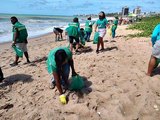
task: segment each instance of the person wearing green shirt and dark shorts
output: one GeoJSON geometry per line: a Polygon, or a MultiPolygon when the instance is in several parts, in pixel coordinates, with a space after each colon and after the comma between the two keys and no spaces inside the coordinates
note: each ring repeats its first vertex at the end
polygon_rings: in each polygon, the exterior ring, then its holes
{"type": "Polygon", "coordinates": [[[115,38],[117,26],[118,26],[118,16],[116,16],[114,21],[113,22],[112,29],[111,27],[112,33],[112,38],[115,38]]]}
{"type": "Polygon", "coordinates": [[[79,52],[78,50],[79,46],[79,35],[80,27],[79,22],[77,17],[74,18],[72,23],[69,23],[69,28],[68,26],[66,30],[69,37],[70,47],[71,53],[73,50],[73,42],[75,39],[76,43],[76,50],[74,51],[79,52]]]}
{"type": "Polygon", "coordinates": [[[66,98],[64,94],[63,95],[63,91],[61,85],[61,84],[66,87],[68,87],[69,83],[68,79],[70,71],[70,66],[72,70],[72,76],[74,76],[78,74],[75,72],[73,59],[72,58],[72,53],[68,47],[58,47],[54,49],[49,52],[48,57],[46,62],[47,66],[47,69],[50,75],[51,74],[53,75],[52,82],[50,87],[52,88],[56,85],[57,88],[60,94],[60,99],[61,103],[66,104],[66,98]]]}
{"type": "Polygon", "coordinates": [[[86,36],[85,34],[85,39],[88,43],[90,41],[90,37],[92,32],[92,27],[94,23],[91,21],[91,17],[88,17],[88,18],[85,24],[85,28],[86,36]]]}
{"type": "MultiPolygon", "coordinates": [[[[27,50],[27,42],[28,44],[27,39],[28,35],[27,30],[25,26],[26,25],[21,24],[15,16],[14,16],[10,18],[11,22],[13,25],[13,31],[12,29],[13,35],[13,41],[12,46],[15,46],[21,50],[24,54],[27,60],[27,63],[31,63],[30,62],[27,50]]],[[[17,54],[14,62],[15,63],[9,64],[12,66],[18,65],[19,56],[17,54]]]]}
{"type": "Polygon", "coordinates": [[[106,26],[108,25],[108,21],[107,20],[104,12],[102,10],[99,14],[99,19],[96,21],[95,25],[96,23],[95,29],[95,33],[97,29],[98,26],[99,40],[98,41],[96,53],[98,54],[99,52],[99,48],[101,44],[101,51],[105,50],[104,49],[104,45],[103,38],[105,36],[106,32],[106,26]]]}

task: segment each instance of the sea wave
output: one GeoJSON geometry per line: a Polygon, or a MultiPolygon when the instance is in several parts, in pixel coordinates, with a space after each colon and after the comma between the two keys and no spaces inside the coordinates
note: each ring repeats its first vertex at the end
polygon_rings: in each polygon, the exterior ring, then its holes
{"type": "MultiPolygon", "coordinates": [[[[59,27],[64,30],[68,25],[69,22],[72,22],[72,19],[75,17],[59,16],[19,16],[18,18],[21,23],[25,25],[28,31],[29,38],[31,38],[42,35],[53,32],[53,28],[55,27],[59,27]]],[[[3,21],[0,21],[0,43],[10,41],[12,40],[12,24],[10,22],[10,16],[4,16],[3,19],[4,17],[3,21]]],[[[78,18],[81,24],[81,26],[84,26],[85,19],[78,18]]]]}

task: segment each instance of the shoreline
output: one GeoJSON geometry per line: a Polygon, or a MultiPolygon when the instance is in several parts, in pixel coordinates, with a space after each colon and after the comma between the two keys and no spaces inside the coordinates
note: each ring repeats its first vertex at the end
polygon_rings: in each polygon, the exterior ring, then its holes
{"type": "MultiPolygon", "coordinates": [[[[45,37],[49,36],[50,35],[54,35],[53,32],[49,32],[51,33],[47,33],[42,35],[38,35],[34,37],[29,38],[27,39],[29,44],[31,41],[34,42],[37,40],[35,39],[39,39],[40,40],[44,38],[45,37]]],[[[0,43],[0,49],[1,47],[0,51],[5,49],[9,49],[10,45],[11,47],[12,41],[6,41],[8,42],[4,42],[0,43]]]]}
{"type": "MultiPolygon", "coordinates": [[[[54,33],[52,32],[47,32],[49,33],[45,33],[40,35],[33,36],[27,39],[29,40],[37,38],[48,35],[54,33]]],[[[12,41],[11,39],[10,41],[2,42],[0,42],[0,45],[5,44],[11,43],[12,41]]]]}

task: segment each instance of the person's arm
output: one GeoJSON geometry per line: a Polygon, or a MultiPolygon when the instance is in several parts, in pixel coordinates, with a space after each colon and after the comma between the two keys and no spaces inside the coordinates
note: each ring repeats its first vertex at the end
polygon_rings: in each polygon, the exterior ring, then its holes
{"type": "Polygon", "coordinates": [[[66,97],[63,93],[60,81],[60,78],[57,72],[53,72],[53,75],[56,82],[56,86],[60,94],[59,99],[62,104],[66,104],[67,102],[66,97]]]}
{"type": "Polygon", "coordinates": [[[56,82],[56,86],[61,96],[63,93],[61,86],[60,79],[60,78],[57,72],[53,72],[53,76],[56,82]]]}
{"type": "Polygon", "coordinates": [[[16,31],[13,36],[14,36],[13,39],[12,47],[13,45],[14,47],[16,43],[16,39],[18,38],[18,29],[16,27],[16,31]]]}
{"type": "Polygon", "coordinates": [[[98,26],[97,25],[96,23],[95,25],[95,33],[96,31],[98,26]]]}
{"type": "Polygon", "coordinates": [[[157,39],[157,37],[160,32],[159,33],[160,29],[160,24],[156,26],[153,31],[151,39],[152,43],[152,47],[154,45],[157,39]]]}
{"type": "Polygon", "coordinates": [[[72,76],[76,76],[77,74],[75,71],[74,67],[74,63],[73,59],[70,59],[68,62],[71,67],[72,71],[72,76]]]}

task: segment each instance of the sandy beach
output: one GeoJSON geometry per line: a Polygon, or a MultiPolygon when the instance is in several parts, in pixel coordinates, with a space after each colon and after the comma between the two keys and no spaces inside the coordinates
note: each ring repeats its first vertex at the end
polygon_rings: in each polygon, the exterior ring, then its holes
{"type": "MultiPolygon", "coordinates": [[[[9,64],[13,62],[14,58],[14,53],[10,47],[11,43],[8,43],[0,45],[0,65],[6,78],[4,82],[0,84],[0,120],[160,120],[160,85],[158,68],[155,72],[155,76],[151,77],[146,76],[145,73],[147,71],[148,63],[151,53],[150,38],[126,38],[127,34],[133,34],[139,31],[126,30],[127,25],[123,25],[118,27],[117,32],[117,36],[114,41],[110,41],[109,34],[104,37],[105,51],[98,54],[96,54],[96,45],[91,42],[87,42],[85,46],[91,47],[93,50],[84,51],[79,55],[73,55],[75,65],[75,69],[78,74],[84,77],[85,87],[79,92],[73,92],[67,91],[65,93],[68,97],[68,102],[66,105],[62,105],[59,101],[59,96],[56,88],[52,90],[49,87],[51,76],[47,73],[45,61],[50,50],[58,46],[65,46],[69,43],[66,41],[62,41],[54,42],[54,34],[51,34],[29,40],[28,46],[28,50],[31,62],[30,64],[25,64],[26,60],[25,57],[21,59],[19,65],[11,68],[9,64]]],[[[94,33],[91,34],[92,41],[94,33]]]]}

